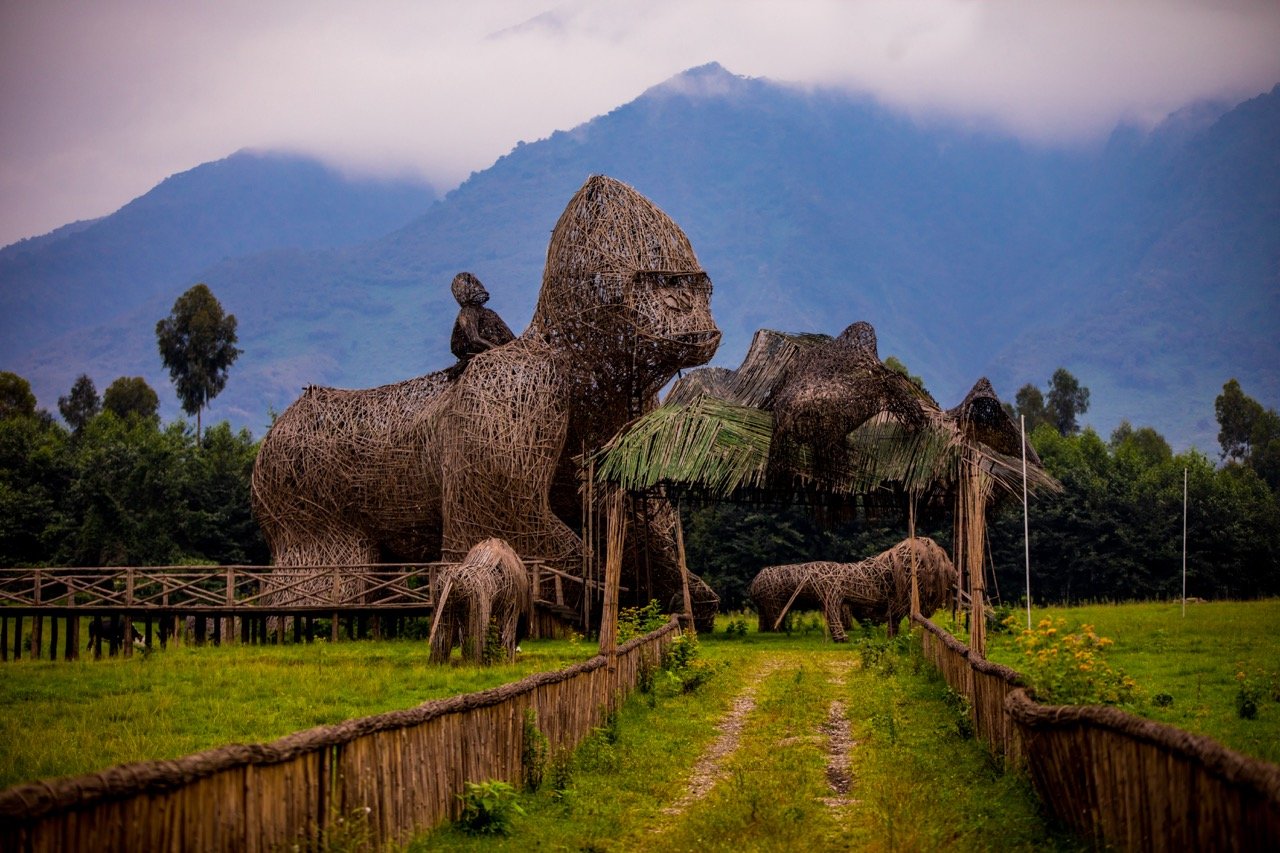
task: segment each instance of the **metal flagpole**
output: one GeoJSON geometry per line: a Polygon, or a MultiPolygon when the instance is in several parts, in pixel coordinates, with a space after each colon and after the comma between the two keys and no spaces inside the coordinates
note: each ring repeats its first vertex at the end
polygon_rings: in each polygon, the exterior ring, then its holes
{"type": "Polygon", "coordinates": [[[1020,415],[1020,426],[1022,437],[1022,463],[1023,485],[1024,523],[1024,547],[1026,574],[1027,629],[1031,631],[1031,603],[1030,582],[1029,533],[1027,481],[1026,443],[1025,422],[1025,415],[1020,415]]]}
{"type": "Polygon", "coordinates": [[[1186,564],[1187,542],[1187,493],[1188,469],[1184,466],[1184,506],[1183,529],[1182,556],[1182,616],[1185,617],[1186,601],[1186,564]]]}

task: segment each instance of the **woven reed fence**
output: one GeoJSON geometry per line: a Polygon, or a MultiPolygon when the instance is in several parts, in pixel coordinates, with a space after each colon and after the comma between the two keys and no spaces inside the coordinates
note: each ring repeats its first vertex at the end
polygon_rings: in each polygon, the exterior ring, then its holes
{"type": "Polygon", "coordinates": [[[381,714],[298,732],[268,744],[226,746],[174,760],[123,765],[98,773],[12,787],[0,793],[0,849],[36,851],[90,850],[111,851],[215,850],[266,851],[327,840],[334,820],[365,811],[373,842],[400,842],[461,812],[458,795],[466,782],[498,779],[520,784],[524,714],[532,707],[552,749],[574,746],[602,722],[602,714],[635,686],[642,664],[655,665],[680,628],[674,619],[664,627],[620,646],[614,656],[601,655],[573,666],[481,692],[427,702],[412,709],[381,714]]]}
{"type": "Polygon", "coordinates": [[[1035,702],[1016,671],[985,660],[929,620],[915,619],[922,629],[923,654],[938,668],[950,687],[970,699],[977,734],[997,756],[1027,773],[1047,807],[1069,827],[1119,849],[1160,851],[1215,850],[1247,851],[1280,850],[1280,767],[1233,752],[1215,741],[1104,706],[1046,706],[1035,702]]]}

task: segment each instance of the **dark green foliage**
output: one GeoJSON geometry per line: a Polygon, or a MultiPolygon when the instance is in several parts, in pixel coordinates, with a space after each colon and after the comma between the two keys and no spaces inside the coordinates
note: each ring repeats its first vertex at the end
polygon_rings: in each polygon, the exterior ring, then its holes
{"type": "MultiPolygon", "coordinates": [[[[1280,594],[1280,505],[1253,470],[1237,464],[1218,469],[1195,450],[1174,456],[1158,433],[1121,424],[1109,445],[1090,429],[1073,436],[1061,436],[1052,426],[1041,426],[1030,437],[1049,471],[1064,484],[1062,493],[1037,497],[1030,505],[1031,587],[1036,602],[1068,602],[1170,598],[1181,595],[1183,496],[1183,471],[1187,471],[1188,493],[1187,595],[1208,598],[1252,598],[1280,594]]],[[[998,586],[1011,601],[1019,597],[1024,586],[1023,524],[1021,503],[1011,501],[993,515],[988,533],[998,586]]]]}
{"type": "Polygon", "coordinates": [[[12,418],[0,421],[0,565],[152,565],[191,561],[229,564],[266,563],[268,555],[249,504],[249,482],[257,444],[246,430],[234,434],[225,422],[209,429],[201,452],[193,435],[180,422],[158,430],[154,420],[130,417],[123,420],[108,410],[89,420],[73,441],[65,429],[46,418],[12,418]]]}
{"type": "Polygon", "coordinates": [[[31,389],[30,383],[24,378],[8,371],[0,371],[0,421],[13,417],[31,416],[35,414],[37,401],[31,389]]]}
{"type": "Polygon", "coordinates": [[[457,823],[468,833],[480,835],[509,835],[514,816],[523,815],[524,811],[516,800],[517,794],[513,786],[501,781],[487,781],[478,783],[466,782],[464,793],[458,795],[463,804],[463,812],[457,823]]]}
{"type": "Polygon", "coordinates": [[[549,746],[547,737],[538,726],[537,710],[530,708],[525,711],[523,723],[523,735],[521,757],[522,777],[525,790],[535,792],[541,787],[547,764],[549,746]]]}
{"type": "Polygon", "coordinates": [[[1028,383],[1016,392],[1014,405],[1006,403],[1005,406],[1011,418],[1018,422],[1020,417],[1025,419],[1025,428],[1029,434],[1041,424],[1051,422],[1045,406],[1044,395],[1036,386],[1028,383]]]}
{"type": "Polygon", "coordinates": [[[221,305],[206,285],[202,283],[193,286],[177,299],[169,316],[157,322],[156,333],[161,357],[176,387],[178,397],[184,411],[197,416],[197,435],[200,431],[199,418],[202,410],[226,385],[229,369],[241,352],[235,345],[237,341],[237,321],[234,315],[225,314],[221,305]]]}
{"type": "Polygon", "coordinates": [[[142,377],[119,377],[103,392],[102,405],[104,410],[112,412],[121,419],[133,416],[153,421],[158,419],[159,398],[157,394],[142,377]]]}
{"type": "Polygon", "coordinates": [[[1079,431],[1078,416],[1086,413],[1089,407],[1090,390],[1080,385],[1078,379],[1064,368],[1058,368],[1051,377],[1050,389],[1045,401],[1045,408],[1051,422],[1061,435],[1073,435],[1079,431]]]}
{"type": "Polygon", "coordinates": [[[1218,436],[1223,458],[1250,468],[1275,492],[1280,493],[1280,417],[1274,409],[1266,409],[1255,400],[1244,394],[1237,380],[1232,378],[1224,385],[1222,394],[1215,399],[1215,415],[1220,428],[1218,436]]]}
{"type": "Polygon", "coordinates": [[[93,380],[86,374],[81,374],[74,382],[68,395],[60,397],[58,401],[58,408],[67,424],[78,434],[87,422],[100,411],[100,401],[93,380]]]}

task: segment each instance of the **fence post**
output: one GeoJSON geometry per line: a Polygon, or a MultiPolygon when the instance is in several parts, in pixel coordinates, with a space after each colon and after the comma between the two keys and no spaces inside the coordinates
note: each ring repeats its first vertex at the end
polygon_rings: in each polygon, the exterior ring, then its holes
{"type": "MultiPolygon", "coordinates": [[[[234,607],[235,601],[234,593],[235,589],[235,581],[234,577],[235,567],[229,566],[225,570],[226,577],[225,602],[229,610],[234,607]]],[[[222,632],[222,641],[230,645],[235,643],[235,629],[234,616],[227,616],[226,630],[222,632]]]]}

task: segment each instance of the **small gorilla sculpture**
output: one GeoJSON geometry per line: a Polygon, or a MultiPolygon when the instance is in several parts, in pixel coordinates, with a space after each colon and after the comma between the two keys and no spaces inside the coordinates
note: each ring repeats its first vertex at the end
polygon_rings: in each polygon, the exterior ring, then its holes
{"type": "Polygon", "coordinates": [[[766,567],[759,572],[750,587],[749,594],[758,609],[760,631],[773,631],[782,614],[796,606],[821,609],[834,642],[844,642],[853,619],[887,619],[888,635],[895,636],[899,621],[910,612],[911,569],[914,555],[921,610],[926,616],[945,604],[949,593],[956,585],[957,573],[947,553],[930,538],[917,537],[905,540],[880,554],[857,563],[841,563],[822,561],[766,567]]]}
{"type": "Polygon", "coordinates": [[[455,645],[461,646],[463,660],[482,662],[491,619],[497,625],[499,640],[509,661],[514,659],[521,617],[528,611],[530,591],[529,577],[522,562],[506,543],[499,539],[492,538],[476,544],[461,563],[444,568],[437,580],[436,605],[429,640],[432,662],[447,662],[455,645]]]}

